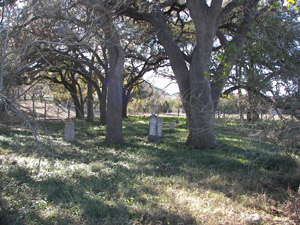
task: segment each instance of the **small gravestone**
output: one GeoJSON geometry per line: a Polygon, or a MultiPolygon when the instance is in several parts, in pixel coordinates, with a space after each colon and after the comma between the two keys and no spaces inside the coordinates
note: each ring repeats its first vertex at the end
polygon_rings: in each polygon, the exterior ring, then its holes
{"type": "Polygon", "coordinates": [[[149,132],[148,141],[152,142],[157,141],[157,116],[155,114],[155,109],[152,110],[152,115],[150,116],[149,123],[149,132]]]}
{"type": "Polygon", "coordinates": [[[151,142],[155,142],[159,141],[159,138],[162,137],[162,119],[157,117],[155,114],[155,109],[152,110],[152,115],[150,116],[149,125],[149,132],[148,141],[151,142]]]}
{"type": "Polygon", "coordinates": [[[73,141],[75,140],[74,129],[74,122],[65,122],[65,138],[63,138],[67,141],[73,141]]]}
{"type": "Polygon", "coordinates": [[[175,130],[175,123],[174,122],[170,122],[169,125],[170,130],[175,130]]]}
{"type": "Polygon", "coordinates": [[[133,122],[131,121],[128,122],[128,127],[133,127],[133,122]]]}

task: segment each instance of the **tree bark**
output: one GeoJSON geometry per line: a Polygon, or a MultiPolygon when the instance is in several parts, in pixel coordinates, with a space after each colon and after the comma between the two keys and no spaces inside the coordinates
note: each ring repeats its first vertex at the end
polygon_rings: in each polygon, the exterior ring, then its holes
{"type": "Polygon", "coordinates": [[[123,100],[122,109],[122,118],[128,118],[127,111],[128,106],[128,102],[124,102],[123,100]]]}
{"type": "Polygon", "coordinates": [[[88,85],[87,102],[87,121],[89,122],[93,122],[94,120],[93,102],[93,87],[92,83],[88,81],[88,85]]]}
{"type": "Polygon", "coordinates": [[[84,106],[83,101],[80,101],[78,97],[76,87],[72,86],[68,86],[67,83],[63,83],[65,87],[69,90],[71,96],[74,103],[76,118],[77,119],[78,119],[82,120],[84,115],[84,106]]]}
{"type": "MultiPolygon", "coordinates": [[[[99,102],[100,120],[100,124],[102,125],[106,125],[106,111],[107,93],[107,84],[106,79],[100,79],[102,84],[102,85],[101,89],[96,82],[92,82],[90,81],[93,85],[97,93],[98,97],[100,104],[99,102]]],[[[98,77],[100,77],[99,75],[98,77]]]]}
{"type": "Polygon", "coordinates": [[[76,96],[72,94],[71,93],[74,104],[76,116],[76,119],[78,119],[82,120],[83,118],[84,113],[83,108],[84,110],[83,105],[84,104],[81,104],[77,96],[76,96]]]}
{"type": "Polygon", "coordinates": [[[125,92],[123,88],[123,96],[122,109],[122,118],[126,118],[128,117],[127,112],[128,105],[130,97],[130,93],[124,93],[125,92]]]}
{"type": "Polygon", "coordinates": [[[196,148],[200,149],[207,148],[212,148],[216,146],[216,142],[214,134],[214,103],[212,98],[211,91],[210,83],[205,74],[209,69],[209,64],[210,56],[203,53],[204,49],[201,52],[200,47],[195,49],[192,60],[191,64],[190,73],[190,107],[189,106],[190,114],[189,135],[186,143],[190,144],[196,148]]]}
{"type": "Polygon", "coordinates": [[[104,29],[105,31],[105,37],[107,46],[109,63],[108,85],[107,100],[107,106],[106,129],[106,142],[111,143],[119,143],[123,141],[122,132],[122,101],[123,79],[123,75],[125,56],[123,47],[121,46],[119,38],[110,16],[105,14],[105,21],[106,21],[104,29]]]}
{"type": "Polygon", "coordinates": [[[102,84],[102,92],[100,100],[100,124],[102,125],[106,125],[107,106],[107,85],[102,84]]]}

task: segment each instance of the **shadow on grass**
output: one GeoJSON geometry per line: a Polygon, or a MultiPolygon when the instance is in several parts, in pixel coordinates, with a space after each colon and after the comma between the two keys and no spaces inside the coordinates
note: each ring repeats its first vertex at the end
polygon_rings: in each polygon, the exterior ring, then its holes
{"type": "MultiPolygon", "coordinates": [[[[204,190],[212,190],[223,194],[234,201],[238,201],[241,195],[250,196],[261,194],[265,194],[276,200],[282,201],[287,198],[286,192],[288,181],[281,184],[277,174],[283,173],[283,177],[292,171],[281,171],[282,167],[276,167],[281,158],[276,162],[276,166],[268,167],[270,163],[265,165],[263,159],[272,157],[272,152],[266,153],[258,148],[254,151],[239,147],[239,142],[230,142],[221,140],[219,149],[197,150],[182,144],[182,132],[178,130],[172,131],[164,130],[164,137],[159,144],[145,142],[148,129],[147,123],[128,118],[136,123],[134,127],[125,127],[124,131],[125,143],[114,145],[108,145],[103,142],[103,129],[96,123],[89,125],[87,131],[77,126],[77,141],[62,147],[56,151],[57,159],[46,155],[44,156],[50,160],[57,161],[68,161],[71,165],[75,163],[84,164],[86,169],[78,168],[56,177],[46,177],[39,181],[32,179],[29,171],[16,165],[10,165],[15,169],[7,173],[6,180],[9,184],[11,178],[17,181],[17,185],[25,185],[33,190],[30,196],[23,196],[21,191],[15,198],[33,199],[28,201],[34,202],[36,196],[44,198],[48,205],[41,207],[33,207],[22,221],[33,221],[40,224],[52,224],[57,221],[61,224],[74,224],[79,222],[85,224],[196,224],[195,215],[169,210],[157,202],[161,201],[163,190],[159,190],[160,187],[168,187],[176,184],[192,192],[196,186],[204,190]],[[265,154],[260,160],[254,161],[263,154],[265,154]],[[48,215],[44,214],[48,209],[48,215]]],[[[61,124],[50,125],[49,131],[55,129],[58,136],[61,124]]],[[[239,139],[233,132],[226,135],[239,139]]],[[[180,121],[179,128],[184,127],[184,121],[180,121]]],[[[15,147],[13,152],[18,153],[15,147]]]]}
{"type": "MultiPolygon", "coordinates": [[[[13,178],[17,186],[21,187],[25,186],[30,189],[33,193],[21,192],[22,188],[14,192],[14,199],[28,199],[27,206],[31,208],[20,219],[20,224],[28,220],[38,224],[52,224],[57,221],[61,224],[75,224],[80,221],[84,224],[130,224],[133,219],[137,223],[146,224],[150,223],[161,224],[197,224],[191,215],[182,215],[172,212],[167,211],[154,202],[149,202],[144,196],[151,196],[155,197],[157,194],[155,188],[145,185],[137,176],[141,175],[138,169],[131,169],[120,165],[116,167],[115,162],[107,161],[105,166],[113,169],[109,174],[97,169],[97,164],[92,168],[96,173],[92,175],[87,175],[84,170],[76,169],[70,176],[62,177],[46,177],[39,181],[31,178],[29,171],[15,164],[13,168],[7,175],[7,180],[13,178]],[[48,202],[46,208],[41,207],[35,202],[36,195],[48,202]],[[74,218],[73,213],[80,214],[78,219],[74,218]],[[48,215],[45,215],[45,211],[48,211],[48,215]],[[48,208],[52,208],[52,211],[48,208]]],[[[3,217],[3,221],[7,221],[12,219],[3,217]]],[[[15,212],[14,215],[21,212],[15,212]]]]}

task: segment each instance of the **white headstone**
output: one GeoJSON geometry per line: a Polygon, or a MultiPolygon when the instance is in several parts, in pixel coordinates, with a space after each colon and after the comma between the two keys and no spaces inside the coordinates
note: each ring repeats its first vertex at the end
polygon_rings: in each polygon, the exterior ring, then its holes
{"type": "Polygon", "coordinates": [[[162,137],[162,119],[157,117],[155,114],[155,109],[152,109],[152,115],[150,116],[149,125],[149,132],[148,141],[155,142],[159,141],[159,138],[162,137]]]}
{"type": "Polygon", "coordinates": [[[75,140],[74,129],[74,122],[65,122],[65,140],[68,141],[73,141],[75,140]]]}
{"type": "Polygon", "coordinates": [[[157,117],[154,115],[153,114],[150,118],[149,123],[149,136],[157,136],[157,117]]]}

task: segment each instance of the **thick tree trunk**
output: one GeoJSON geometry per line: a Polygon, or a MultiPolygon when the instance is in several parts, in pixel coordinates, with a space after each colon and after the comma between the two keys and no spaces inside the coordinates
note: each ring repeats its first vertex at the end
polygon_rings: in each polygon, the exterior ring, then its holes
{"type": "Polygon", "coordinates": [[[169,57],[171,66],[176,77],[179,87],[184,110],[185,110],[187,118],[187,122],[189,133],[186,143],[193,146],[198,149],[211,148],[216,146],[216,142],[214,134],[214,106],[212,98],[211,86],[206,74],[209,69],[210,54],[214,35],[208,30],[201,30],[202,33],[197,41],[199,45],[195,48],[189,70],[179,48],[173,39],[168,29],[163,21],[162,14],[157,14],[153,22],[155,26],[159,30],[158,35],[160,42],[164,47],[169,57]]]}
{"type": "Polygon", "coordinates": [[[212,148],[216,146],[216,142],[214,134],[214,104],[211,93],[211,86],[210,82],[207,78],[206,73],[209,69],[210,53],[207,50],[198,46],[195,50],[193,56],[191,64],[190,73],[190,106],[189,104],[190,117],[188,126],[189,128],[189,134],[187,144],[190,144],[196,148],[200,149],[207,148],[212,148]],[[206,55],[205,52],[208,52],[206,55]]]}
{"type": "Polygon", "coordinates": [[[107,106],[106,129],[106,142],[111,143],[119,143],[123,141],[122,132],[122,101],[123,81],[123,77],[125,56],[123,48],[121,45],[114,26],[109,15],[106,16],[105,37],[107,41],[107,46],[109,62],[108,86],[107,97],[107,106]]]}
{"type": "Polygon", "coordinates": [[[116,65],[114,69],[110,74],[108,88],[107,109],[107,113],[106,122],[106,142],[111,143],[118,143],[123,141],[122,134],[122,96],[123,74],[123,64],[122,59],[118,59],[116,65]]]}
{"type": "Polygon", "coordinates": [[[93,86],[91,82],[88,82],[88,86],[87,101],[87,121],[89,122],[93,122],[94,120],[93,102],[93,86]]]}
{"type": "Polygon", "coordinates": [[[186,143],[193,146],[198,149],[211,148],[216,146],[216,140],[214,134],[214,104],[212,98],[211,84],[207,77],[207,73],[209,69],[210,54],[212,50],[212,45],[215,34],[213,33],[214,27],[205,30],[206,24],[204,23],[200,24],[196,24],[201,31],[197,37],[197,46],[194,51],[192,60],[189,69],[186,63],[177,44],[174,41],[168,29],[165,25],[162,14],[157,14],[155,19],[153,21],[154,26],[159,30],[158,35],[159,41],[164,47],[169,57],[171,66],[175,75],[179,88],[184,109],[186,113],[189,133],[186,143]]]}

